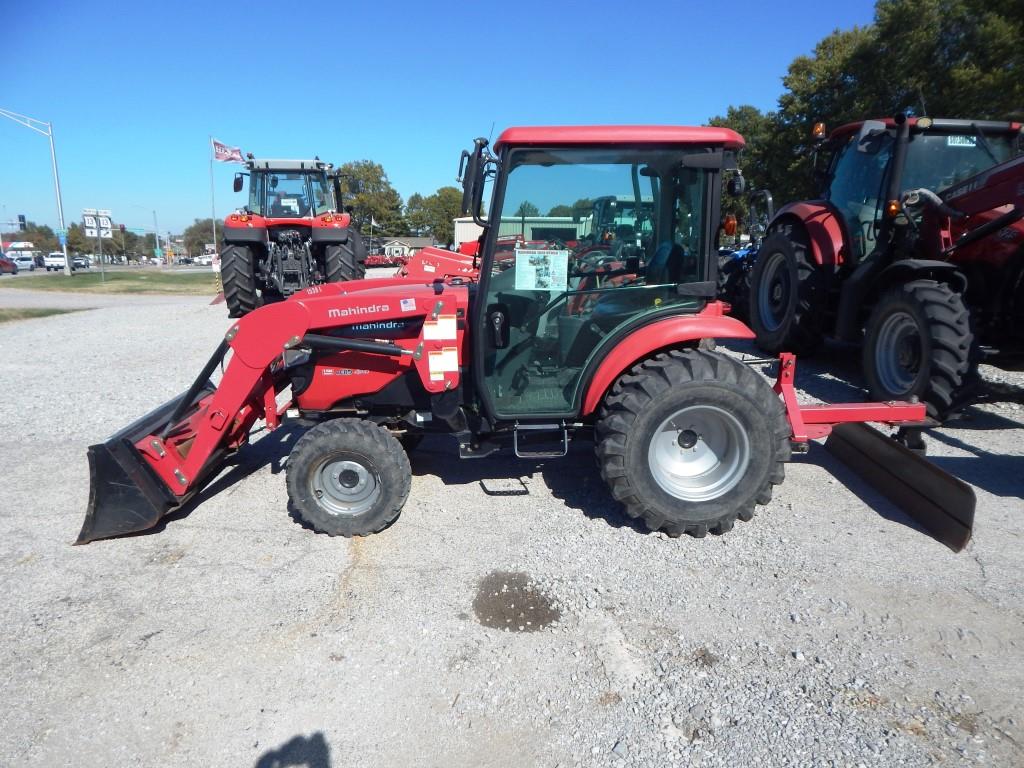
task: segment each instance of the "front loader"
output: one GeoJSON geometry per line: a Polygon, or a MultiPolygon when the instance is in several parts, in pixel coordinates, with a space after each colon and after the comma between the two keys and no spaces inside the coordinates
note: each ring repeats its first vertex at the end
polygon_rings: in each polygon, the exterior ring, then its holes
{"type": "Polygon", "coordinates": [[[289,417],[315,424],[295,443],[287,462],[287,488],[296,513],[314,529],[334,536],[374,534],[395,521],[411,489],[411,471],[405,448],[426,432],[453,435],[461,458],[479,458],[509,448],[519,457],[554,459],[565,455],[572,439],[593,439],[602,478],[629,515],[668,535],[725,533],[769,500],[793,452],[806,450],[810,440],[832,434],[839,453],[884,479],[890,494],[949,546],[960,549],[970,537],[975,502],[969,487],[941,473],[914,483],[926,461],[858,421],[908,427],[922,422],[924,405],[902,402],[801,406],[794,395],[795,358],[781,355],[775,389],[751,366],[704,343],[711,339],[751,339],[754,334],[715,299],[717,255],[714,246],[723,174],[732,168],[744,140],[728,128],[618,127],[509,128],[489,151],[484,139],[463,156],[463,209],[485,229],[476,257],[425,248],[397,277],[310,286],[281,302],[262,307],[237,321],[188,391],[89,451],[92,491],[79,543],[147,529],[202,488],[222,468],[224,457],[244,444],[257,421],[272,429],[289,417]],[[581,232],[578,243],[524,243],[499,264],[499,229],[528,200],[547,210],[583,197],[627,196],[638,178],[651,202],[650,236],[622,256],[622,263],[596,282],[592,271],[580,269],[573,248],[587,248],[589,232],[581,232]],[[481,214],[485,183],[494,182],[486,220],[481,214]],[[871,459],[881,445],[887,450],[884,468],[871,459]],[[227,366],[216,384],[210,377],[222,365],[227,366]]]}

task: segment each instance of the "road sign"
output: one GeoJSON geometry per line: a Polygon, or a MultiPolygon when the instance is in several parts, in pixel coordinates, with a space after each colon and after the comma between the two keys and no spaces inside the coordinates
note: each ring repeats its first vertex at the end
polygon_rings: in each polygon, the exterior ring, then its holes
{"type": "Polygon", "coordinates": [[[65,231],[60,231],[58,235],[60,246],[66,246],[67,242],[67,237],[65,231]]]}
{"type": "Polygon", "coordinates": [[[83,220],[85,227],[95,229],[96,225],[97,226],[95,217],[90,215],[83,216],[83,220]]]}
{"type": "Polygon", "coordinates": [[[96,212],[97,215],[100,216],[110,217],[112,214],[111,210],[107,209],[98,209],[96,212]]]}
{"type": "Polygon", "coordinates": [[[106,239],[112,239],[112,230],[109,228],[102,228],[101,226],[100,233],[100,237],[106,239]]]}
{"type": "Polygon", "coordinates": [[[154,248],[154,255],[157,259],[161,259],[163,257],[163,253],[162,249],[158,248],[154,248]]]}
{"type": "Polygon", "coordinates": [[[95,227],[86,226],[84,229],[85,235],[88,238],[93,238],[97,236],[97,231],[95,227]]]}
{"type": "Polygon", "coordinates": [[[83,216],[93,215],[92,216],[97,215],[97,209],[93,208],[84,208],[82,211],[83,216]]]}
{"type": "Polygon", "coordinates": [[[104,229],[111,229],[111,221],[108,215],[98,215],[99,226],[104,229]]]}

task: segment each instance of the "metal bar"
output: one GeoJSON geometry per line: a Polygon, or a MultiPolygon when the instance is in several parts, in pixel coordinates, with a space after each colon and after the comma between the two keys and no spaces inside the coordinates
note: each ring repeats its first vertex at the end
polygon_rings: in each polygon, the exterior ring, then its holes
{"type": "Polygon", "coordinates": [[[355,351],[393,356],[413,355],[415,351],[406,349],[394,344],[340,338],[315,334],[306,334],[301,343],[312,348],[345,351],[355,351]]]}
{"type": "Polygon", "coordinates": [[[805,424],[837,424],[849,422],[914,423],[925,419],[926,406],[921,403],[895,402],[867,402],[865,403],[842,403],[826,405],[800,405],[799,409],[802,420],[805,424]]]}
{"type": "Polygon", "coordinates": [[[161,431],[159,438],[164,439],[192,404],[195,398],[206,385],[227,352],[229,342],[222,340],[215,351],[175,409],[161,431]]]}

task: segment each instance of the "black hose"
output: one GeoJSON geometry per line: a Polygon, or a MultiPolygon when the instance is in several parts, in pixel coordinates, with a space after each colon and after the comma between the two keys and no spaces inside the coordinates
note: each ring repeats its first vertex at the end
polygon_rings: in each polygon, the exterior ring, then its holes
{"type": "Polygon", "coordinates": [[[207,384],[210,378],[226,354],[228,347],[227,340],[222,340],[213,355],[208,361],[169,417],[159,436],[161,440],[165,438],[171,430],[180,420],[188,409],[192,407],[196,398],[207,384]]]}

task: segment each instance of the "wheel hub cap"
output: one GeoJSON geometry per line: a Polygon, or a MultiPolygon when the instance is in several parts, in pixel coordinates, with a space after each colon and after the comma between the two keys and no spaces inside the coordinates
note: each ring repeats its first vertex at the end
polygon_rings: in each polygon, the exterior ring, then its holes
{"type": "Polygon", "coordinates": [[[766,330],[775,331],[780,327],[788,309],[790,293],[790,285],[789,274],[786,268],[785,257],[782,253],[776,252],[767,256],[768,261],[765,266],[762,280],[758,292],[758,312],[762,323],[766,330]]]}
{"type": "Polygon", "coordinates": [[[687,501],[706,501],[720,497],[736,486],[745,474],[750,461],[749,439],[736,417],[719,407],[699,405],[683,408],[664,420],[655,432],[648,451],[649,468],[656,483],[665,491],[674,497],[687,501]]]}
{"type": "Polygon", "coordinates": [[[358,461],[335,459],[326,459],[315,468],[311,475],[311,488],[320,505],[332,515],[351,516],[360,514],[368,510],[378,498],[381,492],[379,481],[375,473],[358,461]]]}
{"type": "Polygon", "coordinates": [[[876,371],[880,382],[887,392],[897,395],[909,394],[913,389],[921,369],[922,353],[922,340],[915,320],[909,313],[899,312],[887,317],[878,331],[874,354],[876,371]]]}

